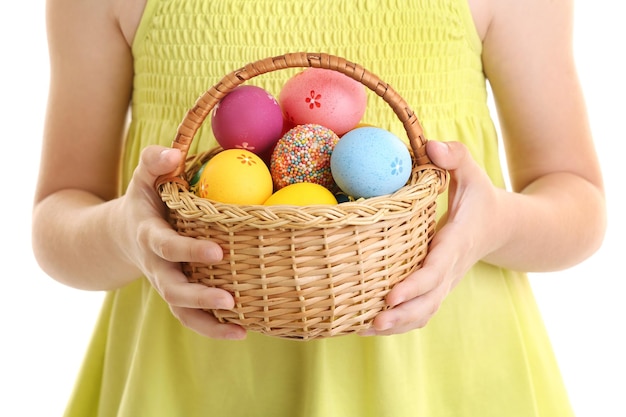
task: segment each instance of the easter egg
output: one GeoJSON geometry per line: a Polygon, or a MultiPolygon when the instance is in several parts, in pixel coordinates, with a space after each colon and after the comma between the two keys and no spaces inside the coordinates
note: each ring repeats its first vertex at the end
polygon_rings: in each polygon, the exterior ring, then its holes
{"type": "Polygon", "coordinates": [[[384,195],[395,192],[405,185],[409,178],[412,170],[412,162],[410,152],[402,140],[387,130],[375,127],[360,127],[345,134],[336,145],[331,158],[331,171],[335,181],[341,190],[354,198],[366,198],[384,195]]]}
{"type": "Polygon", "coordinates": [[[349,195],[344,192],[340,190],[336,192],[335,193],[334,195],[338,203],[338,204],[348,202],[353,201],[353,200],[349,195]]]}
{"type": "Polygon", "coordinates": [[[262,204],[273,193],[272,177],[266,164],[255,154],[245,149],[229,149],[218,153],[206,163],[200,177],[196,193],[200,197],[224,203],[247,205],[262,204]]]}
{"type": "Polygon", "coordinates": [[[194,174],[189,182],[190,188],[195,189],[200,181],[201,176],[204,169],[206,165],[206,163],[205,163],[201,165],[201,166],[194,174]]]}
{"type": "Polygon", "coordinates": [[[261,154],[273,145],[280,137],[283,131],[284,120],[280,106],[274,97],[264,89],[251,85],[242,85],[230,92],[217,104],[212,113],[211,124],[213,133],[220,146],[225,149],[239,148],[246,149],[257,154],[261,154]]]}
{"type": "Polygon", "coordinates": [[[279,101],[286,118],[296,125],[305,124],[319,124],[332,130],[340,136],[357,125],[365,113],[367,98],[365,87],[357,81],[337,71],[319,68],[308,68],[288,79],[281,89],[279,96],[279,101]]]}
{"type": "Polygon", "coordinates": [[[303,182],[288,185],[275,192],[265,201],[264,205],[295,205],[299,206],[318,205],[332,205],[338,203],[333,193],[323,186],[313,183],[303,182]]]}
{"type": "Polygon", "coordinates": [[[331,189],[335,186],[330,167],[330,159],[334,148],[340,139],[333,131],[326,127],[314,124],[297,125],[281,137],[278,141],[271,156],[270,169],[275,189],[277,190],[293,183],[308,182],[319,184],[327,188],[331,189]]]}

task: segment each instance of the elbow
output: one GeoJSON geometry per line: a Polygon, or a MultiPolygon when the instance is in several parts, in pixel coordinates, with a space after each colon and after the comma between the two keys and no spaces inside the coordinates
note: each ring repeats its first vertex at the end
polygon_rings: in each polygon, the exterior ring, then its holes
{"type": "Polygon", "coordinates": [[[574,264],[579,263],[589,258],[597,252],[602,246],[604,242],[608,227],[608,214],[605,195],[601,189],[597,187],[595,195],[591,196],[587,203],[588,209],[584,215],[584,219],[583,224],[578,227],[579,232],[575,238],[579,241],[579,248],[578,255],[575,260],[574,264]]]}
{"type": "Polygon", "coordinates": [[[47,221],[42,215],[41,210],[38,210],[36,206],[33,211],[31,225],[31,249],[35,260],[40,269],[48,276],[56,280],[58,275],[56,271],[54,259],[55,257],[52,250],[55,246],[57,246],[53,240],[46,231],[46,224],[49,224],[49,218],[47,221]]]}
{"type": "Polygon", "coordinates": [[[597,208],[593,216],[589,221],[589,235],[588,253],[587,257],[589,257],[595,253],[601,248],[606,236],[609,221],[608,218],[608,212],[604,195],[601,195],[598,199],[597,208]]]}

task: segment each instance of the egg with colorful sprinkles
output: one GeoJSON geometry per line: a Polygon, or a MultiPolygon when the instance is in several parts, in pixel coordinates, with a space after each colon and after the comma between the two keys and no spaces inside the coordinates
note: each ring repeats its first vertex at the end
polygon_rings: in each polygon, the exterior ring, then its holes
{"type": "Polygon", "coordinates": [[[280,189],[290,184],[305,182],[315,183],[333,190],[336,186],[331,172],[330,163],[331,155],[335,146],[339,141],[339,137],[329,128],[316,124],[304,124],[295,126],[283,135],[278,141],[271,156],[270,169],[274,186],[276,190],[280,189]]]}

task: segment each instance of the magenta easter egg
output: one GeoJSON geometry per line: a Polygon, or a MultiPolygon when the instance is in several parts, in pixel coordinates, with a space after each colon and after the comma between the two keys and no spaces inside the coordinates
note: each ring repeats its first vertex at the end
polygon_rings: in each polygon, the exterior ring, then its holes
{"type": "Polygon", "coordinates": [[[280,92],[279,101],[286,118],[296,125],[309,124],[319,124],[332,130],[339,136],[352,129],[359,123],[365,112],[367,100],[365,87],[357,81],[337,71],[318,68],[308,68],[287,80],[280,92]]]}
{"type": "Polygon", "coordinates": [[[224,97],[213,110],[211,122],[213,133],[220,146],[225,149],[231,149],[235,148],[246,149],[256,154],[261,154],[271,148],[281,136],[283,130],[284,120],[280,106],[274,97],[264,89],[251,85],[244,85],[236,88],[224,97]]]}
{"type": "Polygon", "coordinates": [[[291,184],[305,182],[318,184],[333,190],[335,186],[330,167],[330,160],[333,149],[340,139],[333,131],[326,127],[314,124],[307,124],[297,126],[288,131],[277,143],[271,156],[270,169],[275,191],[291,184]]]}

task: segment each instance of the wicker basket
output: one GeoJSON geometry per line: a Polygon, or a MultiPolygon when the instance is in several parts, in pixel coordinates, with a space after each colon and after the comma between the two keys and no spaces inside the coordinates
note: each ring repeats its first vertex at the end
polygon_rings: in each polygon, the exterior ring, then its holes
{"type": "Polygon", "coordinates": [[[199,98],[183,119],[172,146],[181,150],[186,160],[173,173],[157,179],[156,188],[169,210],[169,221],[181,235],[216,241],[224,250],[224,260],[212,265],[183,263],[182,268],[189,280],[229,291],[235,298],[235,309],[211,311],[220,321],[236,323],[250,330],[273,336],[305,340],[346,334],[368,329],[377,314],[386,308],[384,298],[395,284],[420,267],[434,233],[436,198],[447,186],[447,173],[432,165],[425,152],[426,141],[417,117],[402,98],[388,85],[362,67],[339,57],[321,53],[291,53],[254,62],[227,75],[199,98]],[[231,205],[199,198],[189,190],[188,181],[202,164],[222,149],[218,148],[193,156],[187,154],[194,135],[220,99],[247,80],[268,72],[293,67],[318,67],[338,71],[362,83],[388,103],[402,123],[408,136],[413,163],[412,173],[407,185],[393,194],[334,205],[297,207],[291,206],[231,205]]]}

